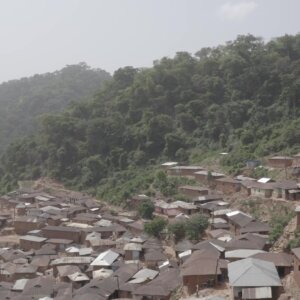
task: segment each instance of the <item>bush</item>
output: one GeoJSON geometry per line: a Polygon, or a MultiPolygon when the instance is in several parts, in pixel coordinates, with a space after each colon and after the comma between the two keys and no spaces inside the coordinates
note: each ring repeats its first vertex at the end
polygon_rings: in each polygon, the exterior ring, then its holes
{"type": "Polygon", "coordinates": [[[148,219],[152,219],[153,214],[154,210],[154,205],[151,201],[147,201],[140,204],[138,208],[139,215],[143,218],[148,219]]]}
{"type": "Polygon", "coordinates": [[[271,230],[269,238],[272,243],[276,242],[283,232],[285,227],[287,226],[290,221],[294,216],[294,212],[286,212],[285,214],[275,215],[272,218],[271,223],[270,221],[271,229],[271,230]]]}
{"type": "Polygon", "coordinates": [[[164,219],[159,217],[156,217],[151,221],[145,224],[144,229],[145,232],[150,235],[157,237],[159,237],[161,233],[165,228],[167,224],[167,220],[164,219]]]}

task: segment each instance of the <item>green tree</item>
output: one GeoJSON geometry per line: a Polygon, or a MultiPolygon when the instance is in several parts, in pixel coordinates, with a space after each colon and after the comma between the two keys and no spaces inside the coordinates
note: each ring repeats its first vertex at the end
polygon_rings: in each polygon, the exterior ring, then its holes
{"type": "Polygon", "coordinates": [[[168,230],[172,235],[173,233],[176,242],[179,241],[185,237],[186,233],[186,226],[185,222],[175,222],[177,223],[169,224],[168,226],[168,230]]]}
{"type": "Polygon", "coordinates": [[[144,231],[148,234],[156,237],[160,237],[160,235],[167,225],[167,223],[168,223],[166,219],[158,217],[156,217],[151,221],[147,222],[144,227],[144,231]]]}
{"type": "Polygon", "coordinates": [[[195,214],[190,217],[190,218],[186,223],[186,232],[190,239],[197,240],[199,240],[202,236],[204,232],[208,226],[208,219],[205,215],[199,214],[195,214]]]}

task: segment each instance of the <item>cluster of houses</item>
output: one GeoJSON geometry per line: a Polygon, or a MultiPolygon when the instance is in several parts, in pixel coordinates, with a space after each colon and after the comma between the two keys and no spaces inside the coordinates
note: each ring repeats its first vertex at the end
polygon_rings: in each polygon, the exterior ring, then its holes
{"type": "MultiPolygon", "coordinates": [[[[213,289],[224,286],[230,299],[277,299],[286,292],[281,281],[293,271],[293,276],[300,289],[300,248],[293,249],[291,253],[272,253],[268,237],[271,229],[268,224],[260,221],[248,214],[230,207],[230,203],[224,201],[224,194],[240,192],[245,188],[247,194],[260,195],[261,184],[272,186],[272,197],[289,199],[290,195],[300,195],[300,190],[297,182],[272,182],[266,178],[258,181],[245,177],[229,178],[222,174],[205,170],[197,166],[179,166],[169,162],[165,170],[171,176],[186,176],[195,178],[200,184],[196,186],[180,186],[179,190],[188,201],[182,201],[163,198],[151,198],[145,195],[137,195],[127,200],[127,204],[132,210],[117,212],[97,201],[80,193],[34,191],[22,189],[0,197],[0,299],[15,300],[57,300],[139,299],[168,300],[173,296],[175,291],[184,289],[186,295],[198,294],[204,289],[213,289]],[[145,220],[140,219],[136,211],[140,204],[151,200],[155,209],[154,214],[168,219],[170,223],[180,222],[199,212],[208,216],[210,224],[202,241],[182,240],[176,243],[172,240],[168,241],[147,236],[144,232],[145,220]],[[170,245],[175,251],[169,251],[170,245]]],[[[297,223],[300,229],[300,207],[296,207],[297,223]]]]}
{"type": "MultiPolygon", "coordinates": [[[[236,193],[240,193],[246,196],[256,196],[264,198],[270,198],[290,200],[295,201],[300,200],[300,184],[295,180],[287,180],[275,181],[270,178],[262,178],[258,180],[241,175],[234,177],[236,178],[229,177],[221,173],[206,170],[199,166],[185,166],[173,165],[177,162],[172,162],[170,167],[165,167],[168,175],[186,177],[195,179],[202,186],[206,186],[213,190],[221,192],[227,195],[230,195],[236,193]]],[[[183,194],[189,197],[202,196],[206,193],[205,189],[193,187],[186,187],[181,190],[183,194]]]]}
{"type": "Polygon", "coordinates": [[[67,195],[63,193],[49,193],[29,191],[20,191],[0,197],[1,212],[0,265],[0,299],[16,300],[55,299],[63,300],[76,299],[90,299],[97,300],[123,298],[131,298],[168,299],[173,291],[177,289],[182,283],[179,266],[174,258],[166,255],[161,241],[150,237],[143,234],[144,221],[138,219],[135,212],[128,212],[112,213],[98,202],[80,194],[72,195],[67,195]],[[18,236],[18,241],[9,241],[4,237],[14,235],[18,236]]]}

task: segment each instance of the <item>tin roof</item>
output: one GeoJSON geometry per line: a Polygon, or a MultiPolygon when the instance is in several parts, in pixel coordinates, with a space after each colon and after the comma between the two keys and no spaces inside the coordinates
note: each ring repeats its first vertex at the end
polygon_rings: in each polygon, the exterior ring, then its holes
{"type": "Polygon", "coordinates": [[[119,256],[119,254],[111,250],[107,250],[107,251],[100,253],[96,259],[91,263],[91,266],[108,266],[112,265],[112,264],[119,256]]]}
{"type": "Polygon", "coordinates": [[[276,269],[274,263],[252,258],[248,258],[234,262],[228,264],[228,273],[230,285],[234,287],[262,287],[281,286],[281,282],[276,269]]]}

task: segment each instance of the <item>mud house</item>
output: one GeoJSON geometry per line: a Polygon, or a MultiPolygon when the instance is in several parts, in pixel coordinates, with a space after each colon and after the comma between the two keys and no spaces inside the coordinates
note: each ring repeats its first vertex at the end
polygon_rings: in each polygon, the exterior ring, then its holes
{"type": "Polygon", "coordinates": [[[217,179],[214,181],[215,189],[224,193],[225,194],[230,194],[235,193],[240,191],[241,185],[240,181],[227,177],[223,177],[225,178],[221,178],[217,179]]]}
{"type": "Polygon", "coordinates": [[[272,183],[265,183],[255,182],[251,181],[253,182],[248,183],[248,188],[250,188],[251,194],[252,196],[256,196],[264,198],[271,198],[272,196],[273,190],[274,188],[272,183]]]}
{"type": "Polygon", "coordinates": [[[19,241],[20,245],[20,248],[26,251],[33,249],[38,250],[36,249],[40,249],[47,239],[42,237],[33,236],[29,235],[24,235],[26,236],[21,236],[19,241]]]}
{"type": "Polygon", "coordinates": [[[183,264],[181,269],[181,273],[183,281],[183,285],[188,289],[189,294],[193,294],[199,289],[207,287],[211,287],[215,285],[218,281],[218,279],[221,274],[220,268],[218,264],[219,258],[218,254],[205,249],[202,250],[198,250],[192,253],[192,254],[183,264]]]}
{"type": "Polygon", "coordinates": [[[203,196],[208,195],[209,191],[207,188],[200,187],[198,186],[194,186],[187,185],[183,186],[179,186],[178,191],[186,197],[190,199],[192,199],[196,198],[200,196],[203,196]]]}
{"type": "Polygon", "coordinates": [[[49,239],[62,239],[71,240],[76,243],[81,243],[81,236],[82,238],[81,230],[76,228],[60,226],[47,226],[42,229],[42,232],[43,236],[49,239]]]}
{"type": "Polygon", "coordinates": [[[219,179],[225,177],[225,175],[220,173],[207,171],[206,170],[202,170],[194,173],[195,179],[199,182],[206,185],[214,185],[214,181],[217,179],[219,179]]]}
{"type": "Polygon", "coordinates": [[[280,198],[287,200],[299,200],[300,198],[300,189],[296,181],[286,180],[285,181],[281,181],[273,183],[274,190],[273,193],[273,197],[280,198]]]}
{"type": "Polygon", "coordinates": [[[293,162],[293,158],[292,157],[284,156],[274,156],[268,159],[268,166],[275,168],[286,168],[292,166],[293,162]]]}
{"type": "Polygon", "coordinates": [[[20,235],[23,235],[32,230],[40,229],[44,227],[45,225],[45,220],[37,217],[27,216],[23,216],[16,218],[14,222],[14,228],[16,233],[20,235]]]}

